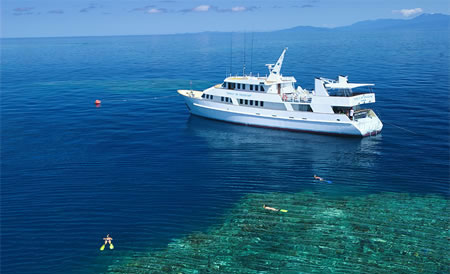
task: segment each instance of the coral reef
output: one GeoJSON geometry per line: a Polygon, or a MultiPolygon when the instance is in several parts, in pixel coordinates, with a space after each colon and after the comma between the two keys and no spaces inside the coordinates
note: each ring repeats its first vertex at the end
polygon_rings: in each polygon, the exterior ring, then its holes
{"type": "Polygon", "coordinates": [[[414,196],[407,194],[387,193],[348,197],[324,197],[318,194],[307,192],[292,194],[277,193],[248,195],[227,214],[222,224],[212,227],[207,232],[195,233],[170,243],[165,250],[131,258],[126,263],[110,266],[109,273],[305,273],[450,273],[450,262],[448,249],[450,237],[448,199],[438,196],[414,196]],[[287,209],[287,213],[264,210],[263,203],[272,207],[287,209]]]}

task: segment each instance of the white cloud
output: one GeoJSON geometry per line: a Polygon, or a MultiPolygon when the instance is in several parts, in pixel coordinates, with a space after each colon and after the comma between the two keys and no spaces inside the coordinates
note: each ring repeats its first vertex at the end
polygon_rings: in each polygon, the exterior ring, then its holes
{"type": "Polygon", "coordinates": [[[160,13],[164,12],[162,9],[152,8],[148,10],[147,9],[147,13],[152,14],[160,13]]]}
{"type": "Polygon", "coordinates": [[[232,7],[231,10],[233,12],[239,12],[246,11],[247,9],[246,7],[242,6],[234,6],[236,7],[232,7]]]}
{"type": "Polygon", "coordinates": [[[210,5],[201,5],[199,6],[198,6],[192,9],[192,11],[199,12],[204,12],[208,11],[211,7],[210,5]]]}
{"type": "Polygon", "coordinates": [[[193,12],[206,12],[210,11],[219,12],[244,12],[253,11],[259,8],[255,6],[235,6],[231,8],[220,8],[216,6],[206,5],[199,5],[199,6],[189,9],[184,9],[179,11],[184,13],[193,12]]]}
{"type": "Polygon", "coordinates": [[[423,9],[421,8],[416,8],[412,9],[405,9],[397,10],[393,10],[393,13],[400,13],[404,16],[406,17],[410,17],[410,16],[418,14],[423,12],[423,9]]]}

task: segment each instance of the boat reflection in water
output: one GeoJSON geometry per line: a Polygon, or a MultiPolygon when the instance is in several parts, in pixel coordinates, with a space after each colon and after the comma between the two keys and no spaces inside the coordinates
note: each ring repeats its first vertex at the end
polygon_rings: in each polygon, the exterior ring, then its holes
{"type": "Polygon", "coordinates": [[[380,147],[382,136],[380,135],[362,139],[326,136],[311,134],[299,134],[292,132],[251,127],[246,127],[210,120],[194,116],[190,116],[187,125],[187,130],[198,142],[202,142],[206,146],[205,167],[235,186],[259,186],[258,191],[268,191],[272,190],[285,191],[301,191],[312,187],[314,188],[323,185],[313,180],[314,173],[334,182],[328,186],[343,194],[347,194],[356,192],[379,191],[376,183],[377,179],[376,166],[380,157],[380,147]]]}

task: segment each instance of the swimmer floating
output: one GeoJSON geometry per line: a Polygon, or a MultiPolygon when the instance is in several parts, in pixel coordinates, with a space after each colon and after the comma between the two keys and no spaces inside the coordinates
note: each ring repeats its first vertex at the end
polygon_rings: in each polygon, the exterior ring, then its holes
{"type": "Polygon", "coordinates": [[[272,207],[266,206],[264,203],[263,207],[264,209],[273,211],[278,212],[286,212],[284,213],[288,212],[288,210],[282,209],[277,209],[272,207]]]}
{"type": "Polygon", "coordinates": [[[103,245],[100,248],[100,249],[102,252],[105,248],[106,244],[109,244],[110,249],[114,249],[114,246],[111,241],[113,240],[112,236],[111,238],[109,234],[106,234],[108,235],[104,238],[102,239],[105,241],[103,245]]]}
{"type": "Polygon", "coordinates": [[[316,175],[314,175],[314,180],[317,181],[321,181],[326,182],[330,184],[332,183],[332,181],[326,180],[323,178],[316,175]]]}

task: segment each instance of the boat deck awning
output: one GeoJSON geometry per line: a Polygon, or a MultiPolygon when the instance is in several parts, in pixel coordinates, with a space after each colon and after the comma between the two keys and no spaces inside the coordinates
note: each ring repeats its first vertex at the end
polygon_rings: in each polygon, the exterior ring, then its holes
{"type": "Polygon", "coordinates": [[[350,89],[367,86],[374,86],[374,84],[360,83],[346,83],[336,82],[334,83],[326,83],[325,86],[326,88],[331,89],[350,89]]]}

